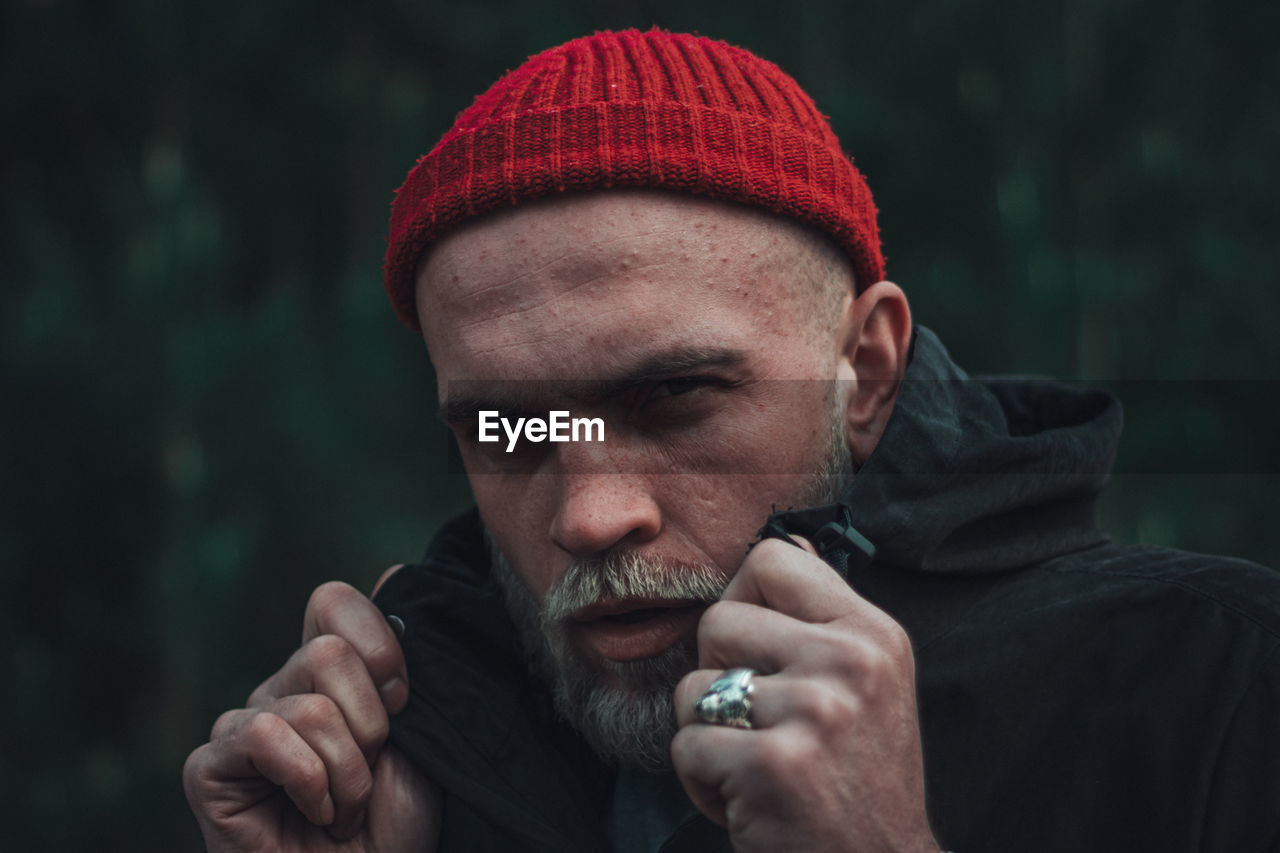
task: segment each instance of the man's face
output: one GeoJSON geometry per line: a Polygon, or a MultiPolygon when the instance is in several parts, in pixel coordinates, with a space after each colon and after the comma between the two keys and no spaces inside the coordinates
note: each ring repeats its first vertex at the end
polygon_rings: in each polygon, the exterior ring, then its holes
{"type": "Polygon", "coordinates": [[[647,694],[657,713],[670,716],[669,688],[696,660],[692,647],[699,615],[733,574],[770,509],[814,503],[825,498],[827,467],[845,465],[836,370],[842,354],[834,320],[814,320],[825,300],[798,227],[744,208],[661,193],[619,191],[561,197],[482,218],[436,244],[419,274],[418,311],[438,379],[442,408],[455,431],[473,491],[494,546],[519,587],[507,592],[519,623],[538,609],[554,678],[577,680],[580,704],[606,701],[620,714],[647,694]],[[496,410],[509,419],[547,416],[553,409],[605,420],[604,441],[520,443],[510,454],[505,433],[496,444],[477,441],[477,411],[496,410]]]}

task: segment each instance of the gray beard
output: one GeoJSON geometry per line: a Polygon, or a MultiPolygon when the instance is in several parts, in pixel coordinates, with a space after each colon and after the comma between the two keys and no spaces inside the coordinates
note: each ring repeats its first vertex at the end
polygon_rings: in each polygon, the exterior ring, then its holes
{"type": "MultiPolygon", "coordinates": [[[[571,644],[567,616],[603,598],[638,597],[712,603],[720,598],[730,577],[712,564],[679,563],[651,558],[629,550],[612,551],[599,558],[574,561],[549,591],[542,609],[485,528],[485,535],[495,576],[535,675],[550,687],[557,710],[605,761],[657,771],[671,767],[670,744],[677,727],[672,695],[682,677],[697,667],[697,648],[691,643],[678,644],[651,658],[625,662],[611,661],[587,662],[571,644]]],[[[796,501],[796,507],[831,503],[840,497],[852,474],[852,464],[838,411],[831,428],[827,456],[796,501]]]]}

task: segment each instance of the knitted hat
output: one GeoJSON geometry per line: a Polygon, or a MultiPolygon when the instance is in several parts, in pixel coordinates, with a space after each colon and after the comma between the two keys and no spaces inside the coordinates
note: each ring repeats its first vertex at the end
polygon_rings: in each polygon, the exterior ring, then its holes
{"type": "Polygon", "coordinates": [[[773,64],[723,41],[657,30],[602,32],[541,52],[504,76],[458,116],[449,132],[414,167],[394,199],[383,283],[401,321],[419,329],[414,292],[415,269],[427,245],[466,220],[518,202],[566,191],[621,187],[663,188],[748,204],[799,219],[831,234],[851,256],[859,288],[883,279],[883,262],[873,200],[864,179],[844,154],[828,122],[796,82],[773,64]]]}

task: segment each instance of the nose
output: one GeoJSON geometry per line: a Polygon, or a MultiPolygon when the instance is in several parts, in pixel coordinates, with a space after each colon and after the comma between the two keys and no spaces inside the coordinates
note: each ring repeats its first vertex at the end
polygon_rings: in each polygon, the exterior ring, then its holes
{"type": "Polygon", "coordinates": [[[556,512],[551,520],[550,536],[557,546],[577,558],[587,558],[601,554],[618,545],[635,546],[655,539],[662,530],[662,514],[648,478],[640,475],[608,473],[559,474],[556,512]]]}

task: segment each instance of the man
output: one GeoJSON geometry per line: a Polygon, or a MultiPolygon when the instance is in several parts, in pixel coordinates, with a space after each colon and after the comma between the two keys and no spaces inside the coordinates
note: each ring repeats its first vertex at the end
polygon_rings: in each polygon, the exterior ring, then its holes
{"type": "Polygon", "coordinates": [[[1237,561],[1110,544],[1093,519],[1119,430],[1119,406],[1105,395],[1043,383],[970,381],[930,333],[913,327],[904,292],[885,279],[871,195],[810,99],[774,65],[716,41],[655,31],[595,34],[533,57],[483,94],[409,176],[394,206],[385,282],[399,317],[423,333],[439,382],[441,411],[456,435],[478,508],[445,525],[420,565],[389,570],[372,602],[339,583],[318,588],[307,608],[303,647],[238,710],[225,713],[185,767],[186,790],[211,850],[1133,850],[1268,850],[1280,843],[1280,741],[1269,733],[1280,708],[1280,586],[1268,570],[1237,561]],[[553,440],[552,412],[603,422],[603,440],[553,440]]]}

